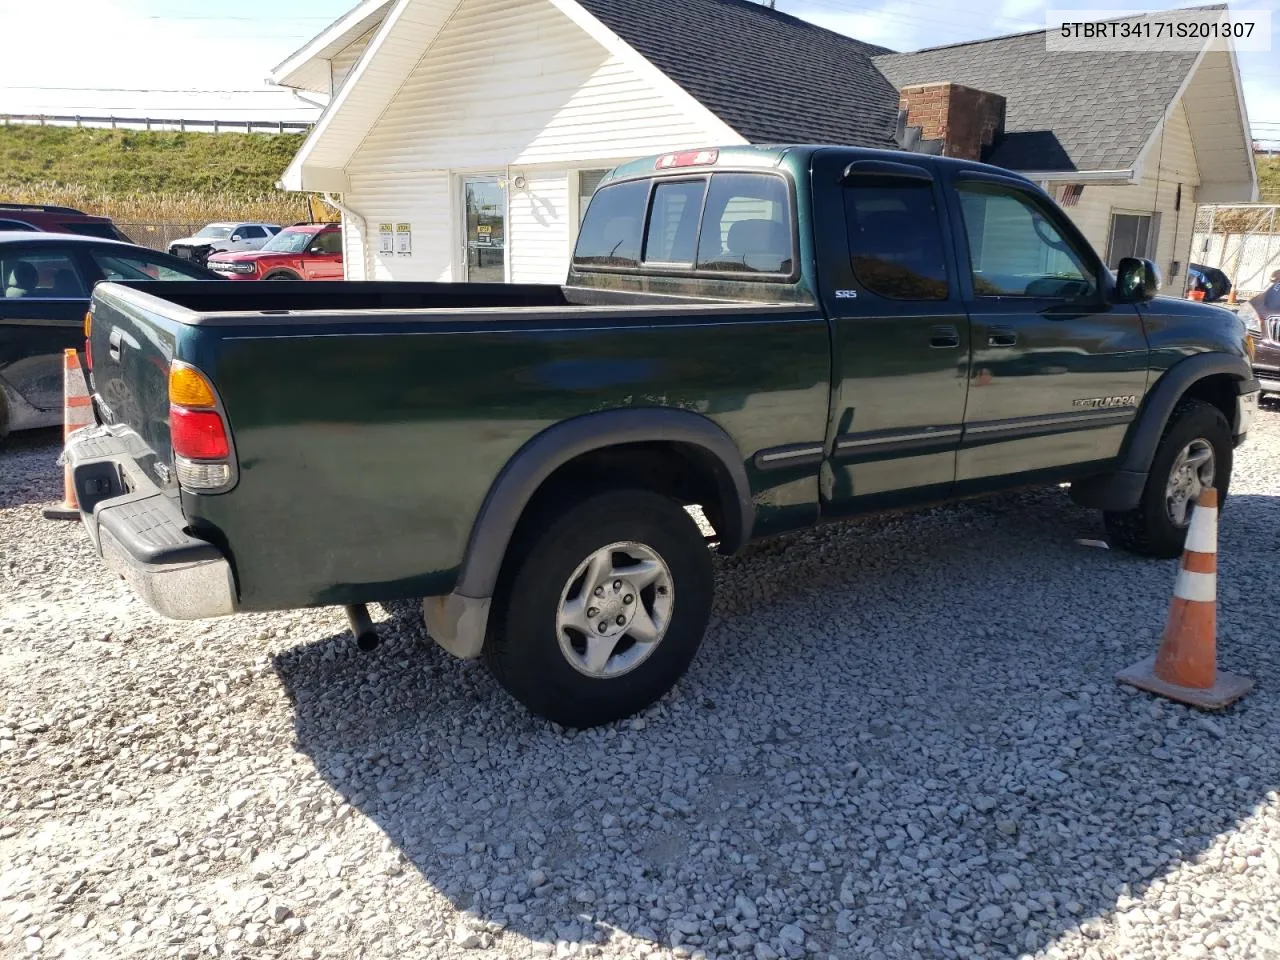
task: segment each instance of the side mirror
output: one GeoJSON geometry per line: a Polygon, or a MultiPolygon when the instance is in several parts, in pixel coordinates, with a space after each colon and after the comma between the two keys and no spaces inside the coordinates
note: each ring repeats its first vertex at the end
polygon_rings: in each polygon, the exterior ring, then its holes
{"type": "Polygon", "coordinates": [[[1120,260],[1116,273],[1116,285],[1117,299],[1123,302],[1147,302],[1156,296],[1161,285],[1161,280],[1158,269],[1152,261],[1143,258],[1125,257],[1120,260]]]}
{"type": "Polygon", "coordinates": [[[318,245],[314,245],[309,248],[308,253],[315,255],[318,255],[324,253],[324,250],[318,245]]]}
{"type": "Polygon", "coordinates": [[[244,239],[242,235],[238,234],[234,234],[229,238],[233,242],[238,242],[244,239]]]}

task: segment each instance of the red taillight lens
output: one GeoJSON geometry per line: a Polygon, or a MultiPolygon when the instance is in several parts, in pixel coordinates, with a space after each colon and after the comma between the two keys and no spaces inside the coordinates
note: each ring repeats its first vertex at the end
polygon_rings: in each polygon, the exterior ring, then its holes
{"type": "Polygon", "coordinates": [[[175,454],[191,459],[213,460],[227,458],[231,449],[221,416],[216,411],[192,410],[170,404],[170,425],[172,446],[175,454]]]}

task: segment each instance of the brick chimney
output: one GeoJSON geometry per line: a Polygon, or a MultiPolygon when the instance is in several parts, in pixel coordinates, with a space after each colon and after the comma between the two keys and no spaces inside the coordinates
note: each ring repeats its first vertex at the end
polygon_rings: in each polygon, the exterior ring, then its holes
{"type": "Polygon", "coordinates": [[[1003,136],[1005,116],[1005,97],[953,83],[941,82],[908,86],[901,89],[899,109],[906,112],[906,126],[920,128],[922,141],[941,141],[942,155],[967,160],[982,161],[984,150],[994,144],[1003,136]]]}

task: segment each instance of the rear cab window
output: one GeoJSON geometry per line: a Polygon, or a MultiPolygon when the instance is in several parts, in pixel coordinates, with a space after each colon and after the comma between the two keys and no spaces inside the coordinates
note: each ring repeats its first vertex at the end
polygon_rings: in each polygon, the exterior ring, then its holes
{"type": "Polygon", "coordinates": [[[604,185],[594,194],[584,219],[573,261],[577,269],[649,272],[711,277],[730,275],[737,279],[792,280],[797,267],[791,193],[785,177],[775,173],[716,172],[639,179],[604,185]]]}

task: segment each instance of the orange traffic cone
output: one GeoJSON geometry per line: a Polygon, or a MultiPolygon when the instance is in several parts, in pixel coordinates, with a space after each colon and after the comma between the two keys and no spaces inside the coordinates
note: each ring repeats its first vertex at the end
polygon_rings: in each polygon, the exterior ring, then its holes
{"type": "Polygon", "coordinates": [[[1210,487],[1202,492],[1194,508],[1161,646],[1156,656],[1148,658],[1118,673],[1117,681],[1202,709],[1222,709],[1252,690],[1253,681],[1249,678],[1218,671],[1216,667],[1216,567],[1218,494],[1210,487]]]}
{"type": "Polygon", "coordinates": [[[1227,303],[1230,305],[1237,305],[1239,301],[1235,288],[1234,287],[1228,292],[1227,303]]]}
{"type": "MultiPolygon", "coordinates": [[[[76,350],[69,348],[64,351],[64,445],[74,431],[95,424],[92,402],[76,350]]],[[[64,463],[64,498],[62,503],[43,509],[43,517],[50,519],[80,519],[80,512],[70,463],[64,463]]]]}

